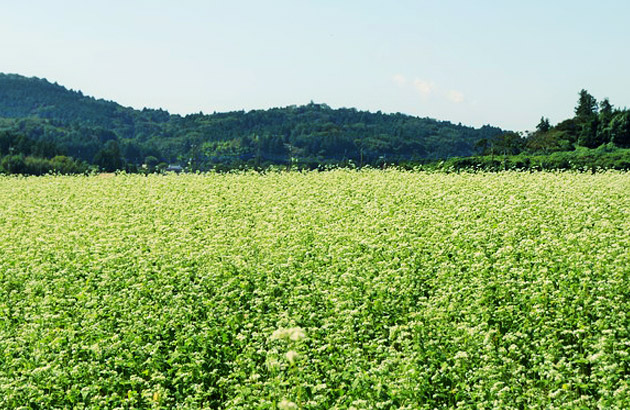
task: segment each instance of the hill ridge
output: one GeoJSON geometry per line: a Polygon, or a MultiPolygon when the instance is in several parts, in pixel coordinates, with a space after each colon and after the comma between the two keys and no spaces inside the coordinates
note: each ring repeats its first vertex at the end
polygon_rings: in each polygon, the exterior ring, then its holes
{"type": "Polygon", "coordinates": [[[194,169],[208,169],[218,165],[226,166],[280,164],[296,161],[313,166],[351,161],[363,164],[372,164],[467,155],[473,154],[476,141],[502,134],[502,129],[488,125],[476,128],[430,118],[397,113],[389,114],[359,110],[355,108],[333,108],[322,102],[265,109],[243,110],[209,114],[195,113],[183,116],[161,109],[125,107],[116,102],[92,97],[42,78],[0,73],[0,130],[28,138],[34,143],[46,142],[57,146],[53,151],[109,169],[127,166],[140,167],[146,160],[186,165],[194,169]]]}

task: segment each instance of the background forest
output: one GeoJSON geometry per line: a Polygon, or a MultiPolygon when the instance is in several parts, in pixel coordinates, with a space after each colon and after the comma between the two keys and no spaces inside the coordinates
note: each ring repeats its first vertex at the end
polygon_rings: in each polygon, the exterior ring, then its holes
{"type": "Polygon", "coordinates": [[[475,166],[490,168],[545,166],[567,168],[577,163],[626,169],[630,164],[628,153],[622,149],[630,146],[630,110],[616,108],[606,99],[600,103],[585,90],[580,91],[574,117],[552,126],[544,116],[533,133],[516,133],[488,125],[478,128],[401,114],[374,113],[348,108],[333,109],[325,104],[310,103],[302,106],[208,114],[175,115],[159,109],[135,110],[110,101],[98,100],[44,79],[30,78],[12,74],[0,74],[0,172],[38,175],[50,172],[79,173],[92,169],[106,171],[150,172],[164,170],[171,164],[190,171],[290,164],[308,168],[352,163],[359,166],[438,164],[438,160],[449,159],[448,164],[457,168],[475,166]],[[607,159],[601,165],[603,153],[607,159]],[[589,149],[604,147],[593,152],[589,149]]]}

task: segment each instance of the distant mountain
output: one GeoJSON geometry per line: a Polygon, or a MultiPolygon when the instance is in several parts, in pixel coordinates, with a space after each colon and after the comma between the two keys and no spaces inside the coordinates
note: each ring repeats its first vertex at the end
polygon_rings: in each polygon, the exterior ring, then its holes
{"type": "Polygon", "coordinates": [[[349,108],[333,109],[326,105],[312,103],[301,106],[211,114],[171,115],[167,111],[149,109],[137,110],[109,101],[95,99],[46,80],[11,74],[0,74],[0,134],[0,156],[21,154],[46,158],[56,155],[65,155],[109,170],[126,167],[132,169],[146,163],[152,164],[156,162],[175,163],[198,169],[207,169],[217,166],[261,165],[295,162],[310,166],[344,163],[350,160],[358,164],[374,164],[471,155],[478,141],[491,139],[503,133],[500,128],[488,126],[474,128],[443,121],[400,114],[373,113],[349,108]]]}

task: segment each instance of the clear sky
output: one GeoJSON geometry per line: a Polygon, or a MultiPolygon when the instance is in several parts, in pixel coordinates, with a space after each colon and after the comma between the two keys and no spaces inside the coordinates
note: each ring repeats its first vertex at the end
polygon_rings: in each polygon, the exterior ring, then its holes
{"type": "Polygon", "coordinates": [[[572,115],[579,89],[585,88],[599,99],[609,97],[613,105],[630,106],[630,2],[623,0],[531,0],[523,1],[457,0],[427,1],[315,0],[145,1],[127,0],[35,1],[3,1],[0,11],[0,72],[41,77],[98,98],[103,98],[136,108],[163,108],[177,114],[263,108],[305,104],[312,100],[332,106],[405,113],[477,126],[491,124],[514,130],[533,129],[543,114],[555,123],[572,115]]]}

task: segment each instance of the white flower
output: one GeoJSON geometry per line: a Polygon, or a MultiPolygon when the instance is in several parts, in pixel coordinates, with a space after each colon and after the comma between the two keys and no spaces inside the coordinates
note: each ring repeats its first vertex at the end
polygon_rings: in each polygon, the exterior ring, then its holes
{"type": "Polygon", "coordinates": [[[455,360],[463,359],[467,359],[468,358],[468,354],[467,353],[463,351],[458,351],[454,357],[455,360]]]}
{"type": "Polygon", "coordinates": [[[272,333],[271,338],[274,340],[279,340],[283,339],[287,337],[287,329],[281,328],[279,328],[272,333]]]}
{"type": "Polygon", "coordinates": [[[295,360],[299,357],[299,354],[295,351],[292,350],[286,353],[286,357],[290,364],[294,364],[295,360]]]}
{"type": "Polygon", "coordinates": [[[306,335],[305,331],[299,327],[294,327],[292,328],[280,328],[274,331],[270,338],[277,340],[285,340],[289,339],[293,341],[298,341],[304,339],[306,335]]]}
{"type": "Polygon", "coordinates": [[[298,406],[293,402],[286,400],[288,399],[284,399],[279,403],[278,404],[278,408],[281,410],[293,410],[298,408],[298,406]]]}
{"type": "Polygon", "coordinates": [[[298,327],[293,327],[295,328],[287,329],[291,332],[289,338],[294,341],[298,341],[304,339],[306,336],[306,334],[303,329],[302,329],[298,327]]]}

